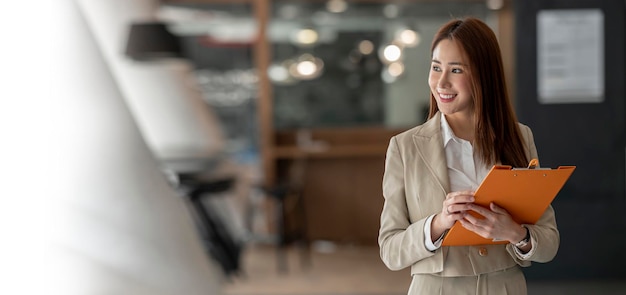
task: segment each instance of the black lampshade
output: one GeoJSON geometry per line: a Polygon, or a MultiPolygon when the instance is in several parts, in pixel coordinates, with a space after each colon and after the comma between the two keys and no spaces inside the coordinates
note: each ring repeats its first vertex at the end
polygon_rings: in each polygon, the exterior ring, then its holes
{"type": "Polygon", "coordinates": [[[180,39],[167,30],[166,24],[159,22],[151,22],[147,23],[135,23],[131,24],[125,54],[136,60],[140,60],[145,61],[168,57],[181,57],[181,50],[180,39]]]}

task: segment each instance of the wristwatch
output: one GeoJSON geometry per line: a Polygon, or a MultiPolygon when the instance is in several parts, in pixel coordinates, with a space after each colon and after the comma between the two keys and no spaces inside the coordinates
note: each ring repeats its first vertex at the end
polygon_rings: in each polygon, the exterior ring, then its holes
{"type": "Polygon", "coordinates": [[[528,228],[527,227],[523,227],[526,229],[526,235],[522,240],[515,244],[516,247],[518,248],[522,248],[526,246],[530,241],[530,233],[528,228]]]}

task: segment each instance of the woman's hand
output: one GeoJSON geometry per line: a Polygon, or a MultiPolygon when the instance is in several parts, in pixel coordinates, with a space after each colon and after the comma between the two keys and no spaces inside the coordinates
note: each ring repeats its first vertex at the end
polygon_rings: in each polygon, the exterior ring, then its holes
{"type": "Polygon", "coordinates": [[[478,218],[466,212],[460,222],[465,228],[483,237],[488,239],[505,240],[515,244],[522,240],[526,235],[526,229],[514,221],[509,213],[504,209],[492,202],[489,209],[475,204],[467,204],[468,210],[471,210],[485,217],[483,218],[478,218]]]}
{"type": "Polygon", "coordinates": [[[431,224],[431,237],[433,241],[437,239],[447,230],[452,227],[457,220],[463,219],[466,214],[466,211],[470,209],[470,205],[474,200],[473,191],[459,191],[457,192],[452,192],[447,194],[442,206],[442,210],[440,213],[436,214],[431,224]]]}

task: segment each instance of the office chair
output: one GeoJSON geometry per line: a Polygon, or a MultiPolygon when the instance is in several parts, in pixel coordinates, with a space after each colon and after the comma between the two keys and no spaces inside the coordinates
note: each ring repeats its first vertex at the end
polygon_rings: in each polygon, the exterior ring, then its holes
{"type": "Polygon", "coordinates": [[[311,266],[309,241],[307,232],[306,213],[304,194],[304,185],[306,166],[306,156],[301,156],[286,162],[286,168],[284,172],[279,178],[276,185],[270,186],[262,186],[261,188],[265,195],[271,198],[275,206],[274,211],[274,220],[276,232],[276,243],[277,267],[279,272],[283,273],[287,271],[287,260],[286,253],[288,245],[293,243],[299,246],[301,264],[304,268],[311,266]]]}
{"type": "Polygon", "coordinates": [[[231,189],[235,181],[235,177],[226,177],[215,179],[207,179],[195,173],[179,173],[178,176],[179,187],[177,189],[182,196],[186,197],[204,244],[205,248],[211,257],[218,262],[227,278],[228,277],[239,274],[241,270],[240,260],[244,243],[237,238],[222,216],[216,210],[205,204],[204,199],[214,197],[223,196],[223,193],[231,189]]]}

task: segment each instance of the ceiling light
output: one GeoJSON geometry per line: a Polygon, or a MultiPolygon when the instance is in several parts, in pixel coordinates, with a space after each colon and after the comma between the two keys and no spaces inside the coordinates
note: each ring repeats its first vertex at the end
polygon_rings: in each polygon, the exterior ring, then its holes
{"type": "Polygon", "coordinates": [[[503,8],[504,6],[504,1],[502,0],[486,0],[486,6],[491,10],[499,10],[503,8]]]}
{"type": "Polygon", "coordinates": [[[270,79],[271,80],[275,82],[281,82],[287,80],[289,77],[289,73],[287,69],[283,66],[278,64],[273,64],[268,67],[268,75],[270,79]]]}
{"type": "Polygon", "coordinates": [[[322,74],[323,70],[324,64],[322,60],[310,54],[303,54],[292,64],[289,67],[289,73],[296,78],[303,80],[309,80],[314,79],[318,77],[322,74]]]}
{"type": "Polygon", "coordinates": [[[298,30],[295,33],[292,37],[292,42],[296,44],[297,45],[305,46],[309,46],[315,44],[319,41],[319,35],[317,31],[311,28],[306,28],[298,30]]]}
{"type": "Polygon", "coordinates": [[[393,62],[395,63],[391,63],[387,68],[387,70],[391,76],[395,77],[399,77],[400,76],[404,73],[405,67],[403,63],[401,62],[393,62]]]}
{"type": "Polygon", "coordinates": [[[317,72],[317,65],[313,62],[315,61],[311,61],[305,60],[307,61],[302,61],[298,63],[297,62],[296,69],[298,73],[299,74],[303,76],[310,76],[317,72]]]}
{"type": "Polygon", "coordinates": [[[390,84],[396,82],[405,72],[405,67],[403,63],[401,62],[395,62],[390,64],[382,70],[381,75],[381,79],[386,83],[390,84]]]}
{"type": "Polygon", "coordinates": [[[388,64],[391,63],[395,62],[400,60],[402,56],[402,48],[399,46],[395,44],[390,44],[386,46],[380,51],[380,57],[382,61],[388,64]]]}
{"type": "Polygon", "coordinates": [[[286,61],[282,63],[275,63],[271,64],[268,68],[268,76],[271,81],[277,84],[282,85],[286,85],[293,84],[298,81],[294,79],[289,72],[289,66],[295,61],[286,61]]]}
{"type": "Polygon", "coordinates": [[[420,41],[420,37],[419,33],[414,30],[405,28],[398,31],[396,35],[396,40],[397,40],[403,44],[408,47],[414,47],[418,45],[420,41]]]}
{"type": "Polygon", "coordinates": [[[348,5],[346,1],[344,0],[329,0],[326,4],[326,8],[329,12],[336,13],[341,13],[347,10],[348,5]]]}
{"type": "Polygon", "coordinates": [[[363,40],[359,42],[358,47],[359,52],[364,55],[369,55],[373,53],[374,49],[374,45],[372,41],[368,40],[363,40]]]}

